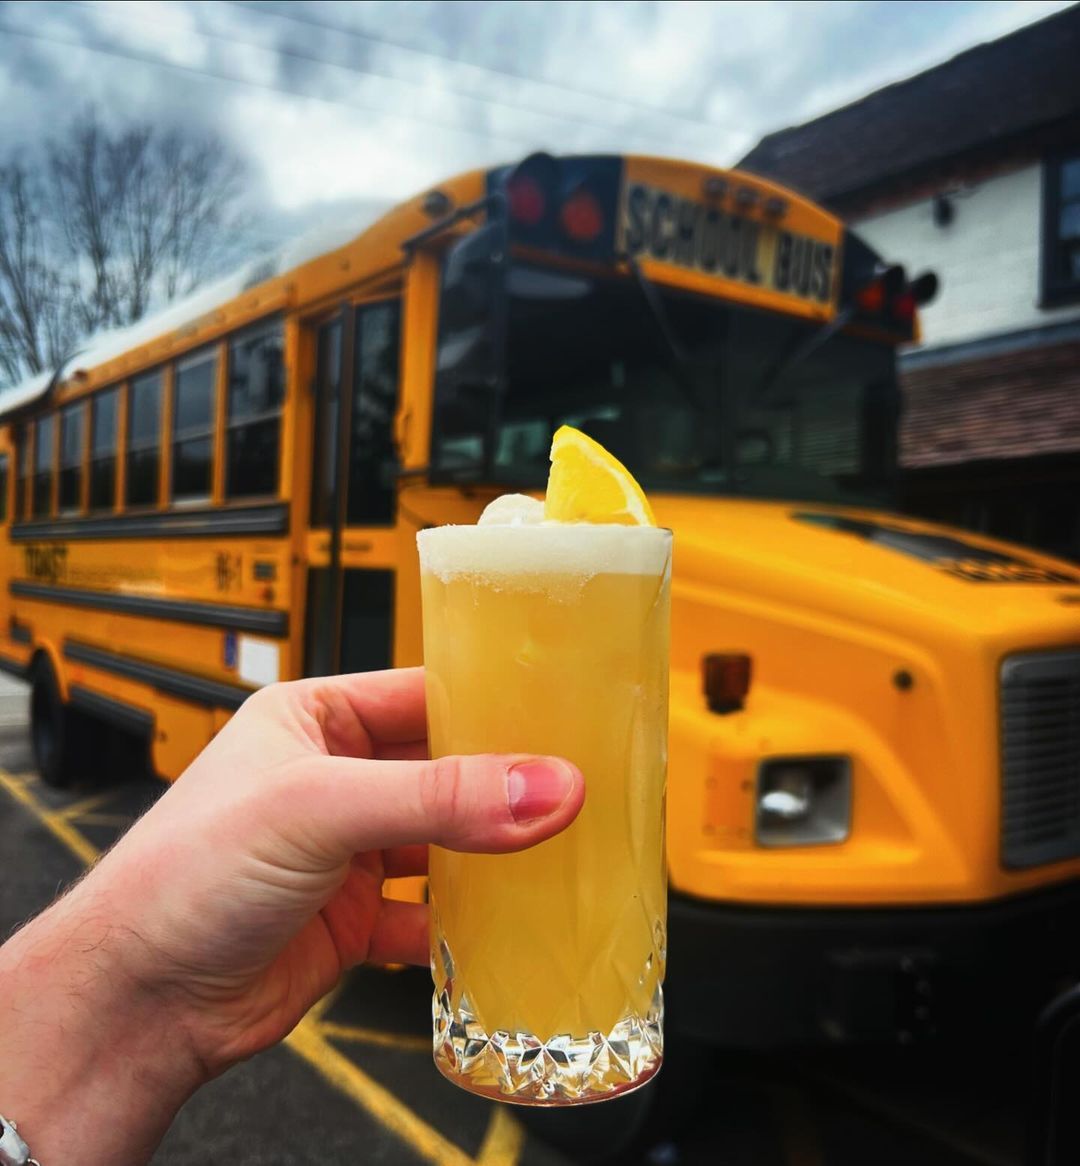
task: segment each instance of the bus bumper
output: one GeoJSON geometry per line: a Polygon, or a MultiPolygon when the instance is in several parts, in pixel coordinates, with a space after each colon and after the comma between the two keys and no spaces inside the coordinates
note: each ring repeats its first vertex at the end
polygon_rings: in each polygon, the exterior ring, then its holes
{"type": "Polygon", "coordinates": [[[765,908],[713,903],[671,893],[669,901],[669,944],[665,994],[668,1028],[693,1040],[726,1047],[767,1048],[830,1044],[899,1043],[967,1038],[975,1028],[983,1035],[1023,1031],[1065,976],[1080,974],[1080,881],[985,904],[923,908],[765,908]]]}

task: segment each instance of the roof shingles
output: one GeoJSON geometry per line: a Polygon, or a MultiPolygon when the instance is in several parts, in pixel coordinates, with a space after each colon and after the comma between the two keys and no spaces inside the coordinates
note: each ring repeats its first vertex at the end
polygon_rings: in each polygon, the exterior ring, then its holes
{"type": "Polygon", "coordinates": [[[1054,125],[1072,126],[1080,140],[1080,4],[997,40],[977,46],[932,69],[879,90],[858,101],[805,124],[768,134],[738,163],[741,169],[777,180],[818,201],[828,201],[866,190],[948,159],[1054,125]]]}

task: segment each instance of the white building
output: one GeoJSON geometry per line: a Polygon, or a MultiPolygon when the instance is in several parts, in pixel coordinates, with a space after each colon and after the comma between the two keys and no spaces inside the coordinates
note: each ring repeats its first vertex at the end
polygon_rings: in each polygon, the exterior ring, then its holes
{"type": "Polygon", "coordinates": [[[939,297],[922,312],[923,343],[902,360],[906,408],[901,444],[908,506],[916,511],[1080,558],[1080,7],[1073,7],[802,126],[767,135],[740,165],[778,180],[837,210],[883,256],[915,273],[930,268],[942,279],[939,297]]]}

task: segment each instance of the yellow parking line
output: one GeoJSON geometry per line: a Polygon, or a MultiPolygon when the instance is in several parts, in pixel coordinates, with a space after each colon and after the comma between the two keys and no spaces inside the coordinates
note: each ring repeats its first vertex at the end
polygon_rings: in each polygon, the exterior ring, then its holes
{"type": "Polygon", "coordinates": [[[0,786],[6,790],[12,798],[22,805],[72,853],[87,866],[91,866],[100,855],[100,851],[81,834],[71,826],[62,812],[49,811],[39,804],[27,787],[27,783],[0,769],[0,786]]]}
{"type": "Polygon", "coordinates": [[[476,1161],[479,1166],[517,1166],[525,1141],[524,1128],[513,1118],[506,1106],[495,1106],[487,1130],[476,1161]]]}
{"type": "MultiPolygon", "coordinates": [[[[128,815],[90,812],[81,814],[77,819],[79,825],[91,825],[125,829],[133,824],[134,819],[128,815]]],[[[69,821],[74,819],[65,814],[69,821]]]]}
{"type": "MultiPolygon", "coordinates": [[[[308,1015],[285,1041],[286,1046],[310,1064],[325,1080],[362,1107],[388,1130],[406,1142],[422,1157],[438,1166],[474,1166],[474,1160],[425,1122],[395,1095],[372,1079],[326,1041],[319,1031],[321,1015],[329,1008],[340,990],[340,986],[316,1004],[308,1015]]],[[[0,769],[0,787],[25,808],[86,866],[92,866],[101,853],[69,823],[65,811],[49,811],[41,805],[28,788],[29,782],[0,769]]],[[[485,1166],[515,1166],[516,1156],[485,1160],[485,1166]]],[[[506,1135],[497,1131],[497,1147],[505,1143],[506,1135]]],[[[484,1145],[493,1137],[490,1125],[484,1145]]]]}
{"type": "Polygon", "coordinates": [[[394,1094],[371,1078],[321,1036],[317,1025],[306,1019],[286,1038],[286,1044],[313,1066],[326,1080],[364,1108],[385,1127],[403,1139],[422,1157],[438,1166],[472,1166],[474,1160],[420,1118],[394,1094]]]}
{"type": "Polygon", "coordinates": [[[358,1043],[398,1049],[402,1051],[430,1053],[432,1048],[431,1037],[425,1038],[382,1031],[332,1022],[319,1022],[318,1029],[323,1038],[351,1043],[358,1043]]]}
{"type": "Polygon", "coordinates": [[[336,1001],[343,990],[346,978],[342,977],[333,988],[316,1002],[308,1011],[305,1018],[313,1022],[319,1022],[323,1016],[336,1001]]]}
{"type": "Polygon", "coordinates": [[[54,812],[59,816],[69,820],[82,817],[91,812],[112,799],[115,794],[111,791],[84,798],[80,801],[71,804],[54,812]]]}

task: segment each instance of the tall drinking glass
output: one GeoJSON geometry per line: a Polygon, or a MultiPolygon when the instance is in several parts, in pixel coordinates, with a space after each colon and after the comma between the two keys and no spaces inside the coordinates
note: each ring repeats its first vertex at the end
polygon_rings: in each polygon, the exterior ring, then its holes
{"type": "Polygon", "coordinates": [[[445,1076],[468,1090],[507,1101],[550,1106],[603,1100],[640,1086],[659,1069],[662,1057],[662,982],[666,942],[666,880],[663,836],[667,727],[671,534],[654,526],[547,525],[442,527],[419,535],[429,730],[432,756],[504,751],[565,756],[584,772],[587,798],[577,819],[565,832],[527,851],[508,855],[469,855],[431,848],[430,881],[435,1062],[445,1076]]]}

